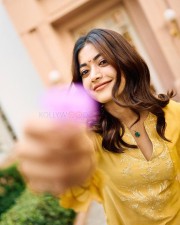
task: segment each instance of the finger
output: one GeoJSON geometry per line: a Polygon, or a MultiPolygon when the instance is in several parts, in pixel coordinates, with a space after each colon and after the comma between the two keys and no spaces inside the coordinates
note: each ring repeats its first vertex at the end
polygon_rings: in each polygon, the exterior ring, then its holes
{"type": "Polygon", "coordinates": [[[47,144],[49,142],[56,144],[57,144],[57,148],[59,144],[61,145],[71,143],[71,139],[73,140],[72,141],[77,138],[82,134],[86,132],[86,128],[85,125],[79,124],[67,123],[59,123],[52,120],[44,119],[45,120],[40,120],[36,118],[32,118],[31,120],[28,120],[25,126],[24,130],[24,134],[25,138],[33,138],[37,140],[45,142],[47,144]]]}
{"type": "Polygon", "coordinates": [[[59,121],[51,119],[41,119],[37,117],[32,117],[25,121],[24,129],[25,133],[26,133],[30,135],[38,135],[44,132],[47,133],[57,132],[58,130],[61,131],[63,131],[62,130],[66,132],[67,131],[71,133],[72,131],[72,133],[77,131],[77,129],[86,129],[86,128],[85,124],[80,123],[76,123],[65,121],[59,121]]]}
{"type": "Polygon", "coordinates": [[[56,132],[56,125],[55,121],[47,119],[40,119],[36,117],[31,117],[33,118],[28,119],[25,124],[24,127],[24,135],[26,136],[30,136],[36,138],[42,138],[48,134],[51,134],[56,132]]]}
{"type": "Polygon", "coordinates": [[[48,164],[48,162],[59,163],[64,164],[62,165],[68,164],[72,164],[76,162],[81,156],[81,155],[86,154],[86,152],[79,149],[72,149],[72,143],[68,143],[67,145],[62,145],[61,142],[55,143],[57,142],[48,143],[48,144],[37,141],[33,139],[29,138],[28,140],[23,140],[17,143],[16,144],[14,148],[15,153],[18,158],[23,161],[25,160],[29,161],[36,162],[36,161],[42,163],[42,162],[48,164]]]}
{"type": "Polygon", "coordinates": [[[46,145],[33,140],[30,141],[24,140],[21,141],[16,143],[14,149],[16,155],[21,161],[21,159],[38,160],[44,160],[53,158],[53,156],[49,150],[48,150],[46,145]]]}
{"type": "Polygon", "coordinates": [[[28,182],[27,183],[28,188],[34,192],[37,193],[49,193],[53,195],[58,197],[60,194],[64,193],[67,188],[67,186],[63,184],[58,182],[57,180],[53,180],[53,178],[51,181],[47,180],[34,179],[35,180],[32,180],[28,182]]]}
{"type": "Polygon", "coordinates": [[[33,178],[40,179],[52,179],[63,180],[67,175],[66,169],[63,167],[61,165],[52,163],[52,162],[47,165],[43,163],[38,162],[26,161],[24,163],[24,161],[20,163],[18,169],[29,179],[35,179],[33,178]]]}

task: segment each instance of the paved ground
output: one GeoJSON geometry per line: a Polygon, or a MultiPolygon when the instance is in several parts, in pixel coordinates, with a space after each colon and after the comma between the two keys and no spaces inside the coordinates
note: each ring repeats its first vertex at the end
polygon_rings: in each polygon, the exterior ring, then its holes
{"type": "Polygon", "coordinates": [[[107,224],[105,220],[105,216],[103,208],[101,205],[95,202],[93,202],[88,213],[88,216],[87,216],[85,225],[107,225],[107,224]]]}
{"type": "Polygon", "coordinates": [[[95,202],[94,201],[91,205],[91,206],[88,211],[88,213],[79,213],[74,223],[74,225],[107,225],[105,220],[105,216],[103,208],[101,205],[95,202]]]}

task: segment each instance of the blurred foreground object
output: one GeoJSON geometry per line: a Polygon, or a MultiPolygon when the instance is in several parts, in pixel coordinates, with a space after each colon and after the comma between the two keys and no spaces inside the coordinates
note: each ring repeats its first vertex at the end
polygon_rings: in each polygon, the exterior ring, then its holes
{"type": "Polygon", "coordinates": [[[49,80],[51,85],[55,85],[59,84],[61,80],[61,76],[58,70],[53,70],[49,73],[48,77],[49,75],[49,80]]]}
{"type": "Polygon", "coordinates": [[[42,110],[39,115],[28,119],[24,129],[24,135],[15,147],[19,163],[19,168],[23,175],[30,189],[36,192],[41,193],[47,192],[52,194],[58,196],[72,186],[82,184],[82,182],[90,176],[95,166],[94,147],[91,130],[88,128],[92,120],[96,119],[97,106],[95,101],[86,93],[82,86],[77,85],[69,87],[60,87],[58,86],[48,89],[44,95],[42,96],[40,106],[42,110]]]}
{"type": "Polygon", "coordinates": [[[61,87],[57,86],[53,87],[46,91],[46,93],[42,96],[41,103],[42,112],[41,115],[44,116],[42,115],[49,117],[49,119],[54,119],[60,122],[64,122],[83,123],[88,123],[88,121],[96,120],[97,112],[98,114],[97,106],[96,102],[90,97],[84,89],[82,85],[76,85],[78,84],[74,85],[70,86],[72,87],[64,86],[61,87]]]}

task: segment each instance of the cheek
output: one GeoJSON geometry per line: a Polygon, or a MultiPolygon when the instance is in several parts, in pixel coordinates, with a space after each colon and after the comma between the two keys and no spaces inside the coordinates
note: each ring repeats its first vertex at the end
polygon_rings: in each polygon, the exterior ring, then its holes
{"type": "Polygon", "coordinates": [[[91,84],[88,80],[88,78],[82,80],[82,84],[85,90],[92,98],[96,100],[94,97],[94,94],[91,88],[91,84]]]}
{"type": "Polygon", "coordinates": [[[88,90],[86,91],[90,90],[90,82],[88,82],[88,78],[84,78],[86,79],[82,79],[82,84],[85,90],[88,90]]]}

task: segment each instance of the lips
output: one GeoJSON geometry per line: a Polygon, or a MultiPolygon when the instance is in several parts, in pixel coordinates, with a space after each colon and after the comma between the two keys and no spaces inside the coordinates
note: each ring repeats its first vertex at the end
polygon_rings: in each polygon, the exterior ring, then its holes
{"type": "Polygon", "coordinates": [[[94,86],[93,89],[95,91],[97,91],[103,89],[107,84],[111,82],[112,81],[105,81],[107,82],[100,83],[94,86]]]}

